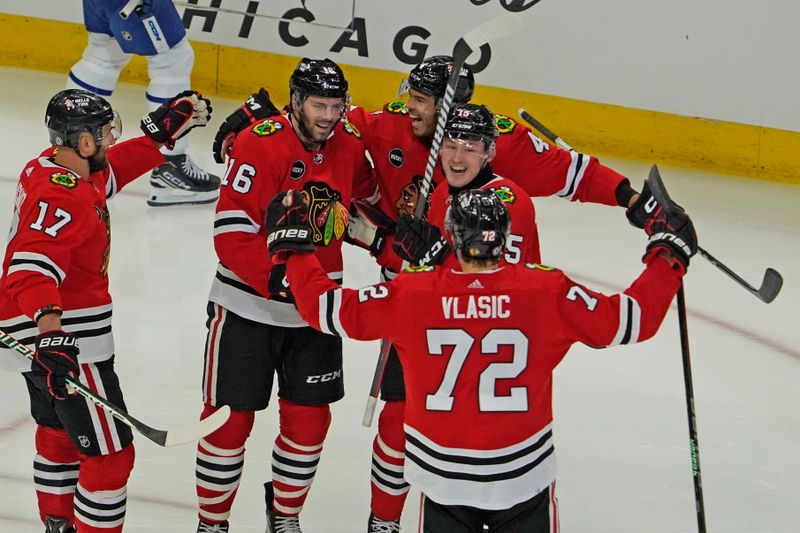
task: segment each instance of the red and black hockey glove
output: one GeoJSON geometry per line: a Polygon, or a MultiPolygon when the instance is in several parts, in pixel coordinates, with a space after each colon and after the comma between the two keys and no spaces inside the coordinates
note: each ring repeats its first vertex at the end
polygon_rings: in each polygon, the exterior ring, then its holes
{"type": "Polygon", "coordinates": [[[77,337],[60,330],[41,333],[35,337],[35,352],[31,367],[32,374],[42,380],[49,394],[58,400],[65,400],[69,392],[65,381],[68,376],[71,380],[77,381],[80,370],[78,362],[79,349],[77,337]]]}
{"type": "Polygon", "coordinates": [[[312,242],[312,237],[308,219],[308,207],[302,192],[297,190],[290,190],[278,194],[273,198],[268,207],[265,221],[267,236],[267,244],[273,263],[277,264],[284,263],[290,253],[309,253],[314,252],[315,248],[312,242]]]}
{"type": "Polygon", "coordinates": [[[356,199],[351,202],[350,213],[345,240],[350,243],[368,250],[376,258],[381,252],[386,243],[387,237],[395,232],[396,223],[378,207],[363,199],[356,199]]]}
{"type": "Polygon", "coordinates": [[[217,163],[224,164],[232,149],[237,134],[256,122],[274,116],[281,115],[280,110],[271,102],[269,93],[262,87],[258,92],[252,95],[242,106],[227,117],[217,131],[212,148],[213,157],[217,163]]]}
{"type": "Polygon", "coordinates": [[[449,243],[442,235],[438,227],[404,214],[398,219],[395,234],[395,241],[392,246],[396,254],[413,265],[437,265],[442,263],[447,255],[451,250],[449,243]]]}
{"type": "Polygon", "coordinates": [[[684,275],[686,271],[691,257],[697,252],[698,246],[696,233],[691,220],[682,208],[675,206],[671,211],[659,209],[653,218],[648,221],[645,230],[649,237],[646,254],[643,258],[644,263],[648,263],[657,255],[660,250],[666,250],[676,261],[675,267],[684,275]]]}
{"type": "Polygon", "coordinates": [[[648,222],[661,210],[661,206],[656,201],[651,192],[647,181],[645,181],[642,191],[637,199],[626,211],[626,215],[631,225],[640,229],[644,229],[648,222]]]}
{"type": "Polygon", "coordinates": [[[177,95],[144,117],[140,124],[142,131],[155,142],[166,145],[169,150],[173,148],[176,141],[185,135],[193,128],[198,126],[205,127],[210,119],[212,109],[210,100],[203,97],[199,92],[188,90],[177,95]]]}

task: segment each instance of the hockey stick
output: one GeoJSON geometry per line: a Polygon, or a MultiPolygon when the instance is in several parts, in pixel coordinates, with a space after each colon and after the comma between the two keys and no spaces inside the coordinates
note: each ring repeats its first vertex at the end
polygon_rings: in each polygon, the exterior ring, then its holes
{"type": "MultiPolygon", "coordinates": [[[[351,33],[354,31],[350,26],[345,27],[303,20],[304,19],[291,19],[277,16],[261,14],[254,12],[259,4],[255,4],[254,11],[244,11],[213,6],[204,6],[196,4],[179,1],[173,1],[174,6],[191,9],[197,11],[209,11],[215,13],[223,13],[237,15],[254,18],[262,18],[296,23],[307,24],[341,30],[351,33]]],[[[125,20],[139,7],[143,4],[143,0],[129,0],[118,13],[121,19],[125,20]]],[[[355,0],[353,0],[351,11],[351,26],[355,16],[355,0]]],[[[301,0],[301,5],[305,9],[305,0],[301,0]]]]}
{"type": "MultiPolygon", "coordinates": [[[[772,268],[766,268],[761,285],[757,288],[751,285],[728,267],[701,247],[698,247],[698,253],[713,265],[724,273],[742,287],[765,303],[770,303],[776,298],[782,287],[783,283],[783,279],[780,273],[772,268]]],[[[559,137],[524,110],[520,109],[518,112],[521,118],[522,118],[541,133],[548,139],[559,147],[572,151],[573,149],[559,137]]]]}
{"type": "MultiPolygon", "coordinates": [[[[423,217],[427,204],[427,198],[430,193],[436,161],[441,147],[447,117],[454,98],[461,71],[470,54],[489,42],[515,33],[521,30],[523,25],[520,17],[514,14],[505,14],[489,20],[470,30],[456,43],[453,53],[453,66],[438,110],[437,121],[423,179],[420,185],[414,217],[417,221],[423,217]]],[[[371,426],[385,368],[391,347],[389,341],[382,341],[379,356],[362,422],[365,427],[371,426]]],[[[404,261],[403,268],[408,267],[404,261]]]]}
{"type": "MultiPolygon", "coordinates": [[[[226,422],[230,415],[230,406],[224,406],[194,426],[182,428],[175,430],[161,430],[146,425],[129,414],[123,409],[96,394],[77,381],[66,378],[67,386],[105,410],[123,423],[134,429],[153,442],[163,447],[169,447],[196,441],[218,429],[226,422]]],[[[35,359],[33,351],[4,332],[0,329],[0,342],[8,348],[14,350],[36,364],[43,366],[35,359]]]]}
{"type": "MultiPolygon", "coordinates": [[[[706,532],[698,440],[694,403],[693,384],[691,369],[684,287],[682,280],[677,295],[677,300],[685,392],[689,430],[689,438],[698,528],[699,533],[706,532]]],[[[675,208],[675,204],[668,195],[661,179],[657,166],[652,165],[648,178],[648,183],[654,198],[662,208],[668,212],[675,208]]]]}

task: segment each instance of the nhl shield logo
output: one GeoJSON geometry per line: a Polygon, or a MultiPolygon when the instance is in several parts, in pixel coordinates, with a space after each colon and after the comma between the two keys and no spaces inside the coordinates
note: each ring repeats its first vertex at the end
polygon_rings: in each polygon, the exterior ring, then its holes
{"type": "Polygon", "coordinates": [[[91,444],[91,442],[89,438],[84,435],[79,435],[78,438],[80,445],[84,448],[88,448],[91,444]]]}

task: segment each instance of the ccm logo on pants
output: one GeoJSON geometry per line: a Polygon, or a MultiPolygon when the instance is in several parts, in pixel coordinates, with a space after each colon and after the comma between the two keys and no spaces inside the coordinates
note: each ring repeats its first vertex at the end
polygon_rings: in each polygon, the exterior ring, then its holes
{"type": "Polygon", "coordinates": [[[335,379],[340,379],[342,371],[338,369],[337,371],[319,375],[308,376],[306,383],[318,383],[331,381],[335,379]]]}

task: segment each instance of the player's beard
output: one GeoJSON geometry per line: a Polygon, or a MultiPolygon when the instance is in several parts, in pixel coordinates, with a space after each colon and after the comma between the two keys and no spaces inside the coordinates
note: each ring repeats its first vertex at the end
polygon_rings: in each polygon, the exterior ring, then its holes
{"type": "Polygon", "coordinates": [[[98,148],[95,153],[87,158],[90,173],[94,173],[103,170],[108,167],[108,160],[106,155],[107,149],[105,148],[98,148]]]}
{"type": "Polygon", "coordinates": [[[328,129],[324,133],[317,135],[314,134],[314,126],[311,121],[304,112],[302,106],[296,110],[296,120],[301,134],[311,142],[321,144],[327,141],[328,138],[335,127],[338,121],[334,121],[328,129]]]}

